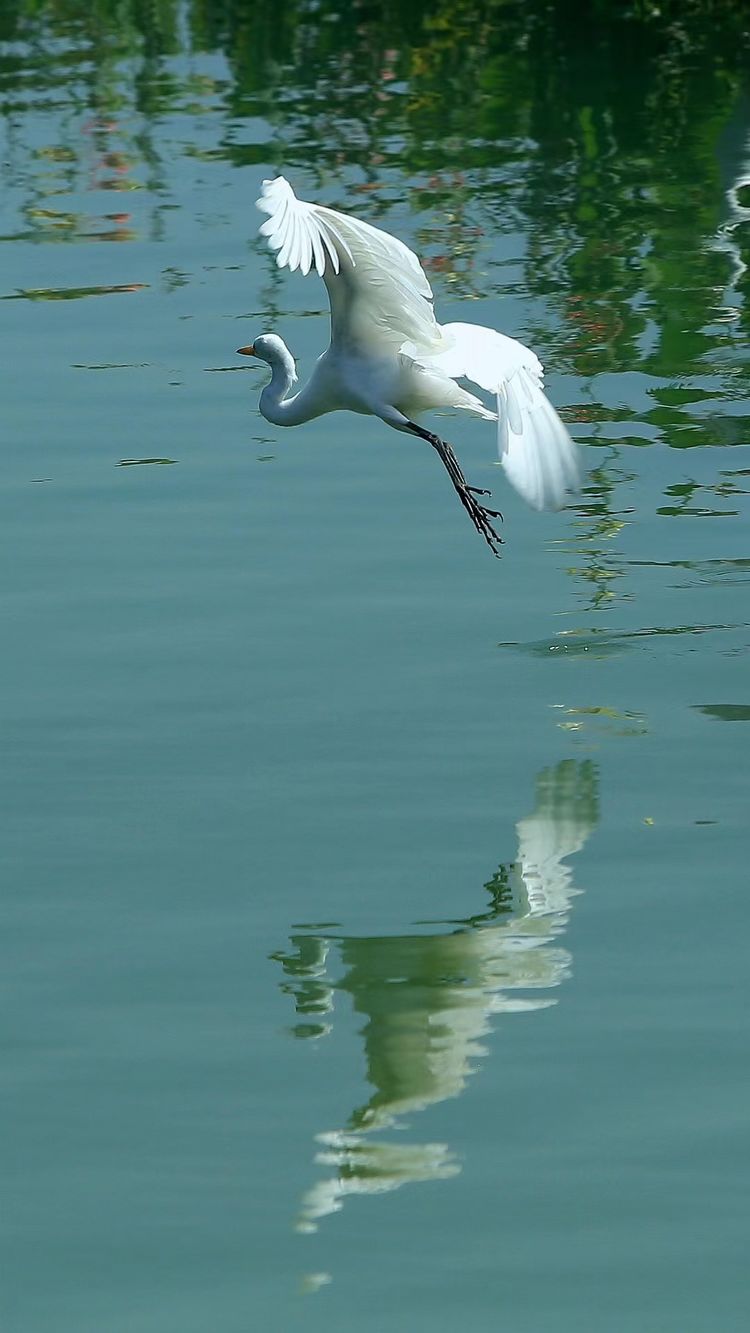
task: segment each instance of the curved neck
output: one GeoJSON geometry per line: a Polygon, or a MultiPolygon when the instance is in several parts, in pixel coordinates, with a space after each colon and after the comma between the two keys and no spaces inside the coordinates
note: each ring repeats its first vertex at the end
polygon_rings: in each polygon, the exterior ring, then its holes
{"type": "Polygon", "coordinates": [[[274,424],[283,426],[299,424],[309,417],[302,401],[304,394],[299,392],[290,398],[286,397],[297,378],[292,354],[287,353],[286,357],[280,357],[271,363],[272,377],[261,393],[259,404],[260,410],[265,419],[274,424]]]}

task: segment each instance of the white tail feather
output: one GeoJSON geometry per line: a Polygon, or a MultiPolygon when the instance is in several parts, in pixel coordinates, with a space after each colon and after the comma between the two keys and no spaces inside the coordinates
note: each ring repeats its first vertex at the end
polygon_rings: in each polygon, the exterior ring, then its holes
{"type": "Polygon", "coordinates": [[[580,485],[580,472],[575,446],[566,428],[540,387],[525,368],[520,367],[506,385],[507,410],[503,415],[502,425],[498,406],[498,446],[500,461],[510,482],[518,492],[533,508],[540,510],[561,508],[580,485]]]}
{"type": "Polygon", "coordinates": [[[542,389],[543,368],[535,354],[516,340],[481,326],[456,323],[441,328],[444,342],[442,351],[420,359],[452,377],[467,377],[495,396],[497,407],[499,457],[510,482],[523,498],[535,509],[558,509],[564,506],[571,491],[577,491],[580,481],[577,447],[542,389]]]}

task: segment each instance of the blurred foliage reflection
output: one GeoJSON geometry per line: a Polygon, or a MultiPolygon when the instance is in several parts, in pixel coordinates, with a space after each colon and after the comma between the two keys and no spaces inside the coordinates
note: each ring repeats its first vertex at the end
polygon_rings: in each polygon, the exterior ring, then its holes
{"type": "MultiPolygon", "coordinates": [[[[70,0],[0,0],[0,102],[9,124],[24,107],[62,108],[59,142],[37,150],[39,167],[24,205],[28,230],[46,239],[72,239],[80,229],[75,215],[47,204],[84,170],[100,189],[161,191],[163,173],[151,123],[166,113],[220,111],[222,139],[207,151],[237,166],[265,163],[305,172],[345,204],[359,191],[358,210],[375,218],[386,215],[409,178],[409,206],[427,213],[418,239],[434,272],[469,293],[513,289],[522,262],[525,286],[558,316],[557,349],[581,375],[639,365],[649,373],[686,376],[703,372],[706,351],[733,343],[746,279],[737,223],[745,218],[748,113],[742,85],[750,16],[736,0],[620,4],[491,0],[414,0],[385,4],[282,1],[272,6],[165,0],[153,5],[102,0],[88,7],[70,0]],[[508,259],[487,259],[481,239],[489,231],[509,237],[508,259]],[[222,66],[201,72],[199,53],[221,54],[222,66]],[[741,216],[728,216],[727,191],[741,216]]],[[[103,239],[128,239],[128,214],[111,211],[84,230],[103,239]]],[[[695,443],[693,422],[676,421],[674,443],[695,443]]],[[[661,404],[653,409],[654,422],[672,409],[661,404]]]]}
{"type": "MultiPolygon", "coordinates": [[[[750,217],[750,107],[745,78],[750,12],[736,0],[606,3],[602,0],[390,0],[386,3],[286,0],[264,5],[96,0],[0,0],[0,134],[5,217],[0,239],[45,242],[162,240],[169,234],[168,210],[177,208],[174,162],[217,163],[252,172],[286,169],[300,189],[389,226],[416,242],[439,296],[502,297],[523,309],[523,327],[505,313],[502,326],[533,344],[554,368],[584,380],[583,401],[562,408],[579,437],[610,451],[593,475],[583,510],[582,555],[597,610],[611,601],[619,567],[614,539],[628,510],[610,505],[612,446],[667,442],[672,448],[744,442],[748,375],[745,223],[750,217]]],[[[261,294],[269,318],[278,308],[277,278],[261,294]]],[[[692,512],[679,496],[663,513],[692,512]]]]}

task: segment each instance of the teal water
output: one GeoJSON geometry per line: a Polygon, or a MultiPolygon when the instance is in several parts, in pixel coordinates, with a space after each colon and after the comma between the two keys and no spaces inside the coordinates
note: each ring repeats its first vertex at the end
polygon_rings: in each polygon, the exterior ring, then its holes
{"type": "Polygon", "coordinates": [[[748,787],[750,600],[747,293],[750,127],[743,11],[735,5],[639,6],[619,20],[605,6],[460,4],[142,7],[0,3],[0,320],[3,331],[3,813],[2,1302],[8,1333],[185,1333],[332,1329],[540,1333],[741,1330],[746,1318],[748,787]],[[278,273],[256,235],[258,182],[281,169],[300,191],[392,229],[424,255],[441,317],[485,322],[531,343],[546,363],[549,392],[582,446],[588,474],[581,500],[562,515],[533,515],[501,483],[488,424],[443,422],[473,483],[492,486],[505,514],[503,560],[492,560],[430,453],[373,422],[337,415],[284,434],[257,415],[261,371],[236,364],[235,347],[275,326],[308,371],[327,338],[326,295],[318,279],[278,273]]]}

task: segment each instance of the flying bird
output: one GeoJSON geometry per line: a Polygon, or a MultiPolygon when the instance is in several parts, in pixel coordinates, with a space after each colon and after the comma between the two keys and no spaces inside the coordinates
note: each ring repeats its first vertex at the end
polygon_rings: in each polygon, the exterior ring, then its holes
{"type": "Polygon", "coordinates": [[[341,409],[376,416],[392,428],[424,440],[436,450],[470,519],[496,556],[502,541],[491,521],[503,516],[480,501],[491,493],[469,485],[450,444],[414,420],[428,410],[454,408],[497,422],[499,457],[510,483],[535,510],[561,508],[579,483],[577,448],[543,391],[543,367],[535,354],[519,342],[491,329],[463,322],[440,326],[434,316],[432,291],[417,256],[401,241],[382,230],[339,211],[298,199],[288,181],[281,176],[264,181],[257,207],[268,216],[259,229],[276,254],[277,265],[308,274],[313,267],[326,284],[331,308],[331,343],[318,360],[311,378],[300,391],[291,392],[297,380],[294,357],[276,333],[264,333],[237,352],[257,357],[269,365],[273,376],[260,395],[260,413],[272,424],[290,427],[341,409]],[[495,411],[457,382],[466,378],[495,397],[495,411]]]}

